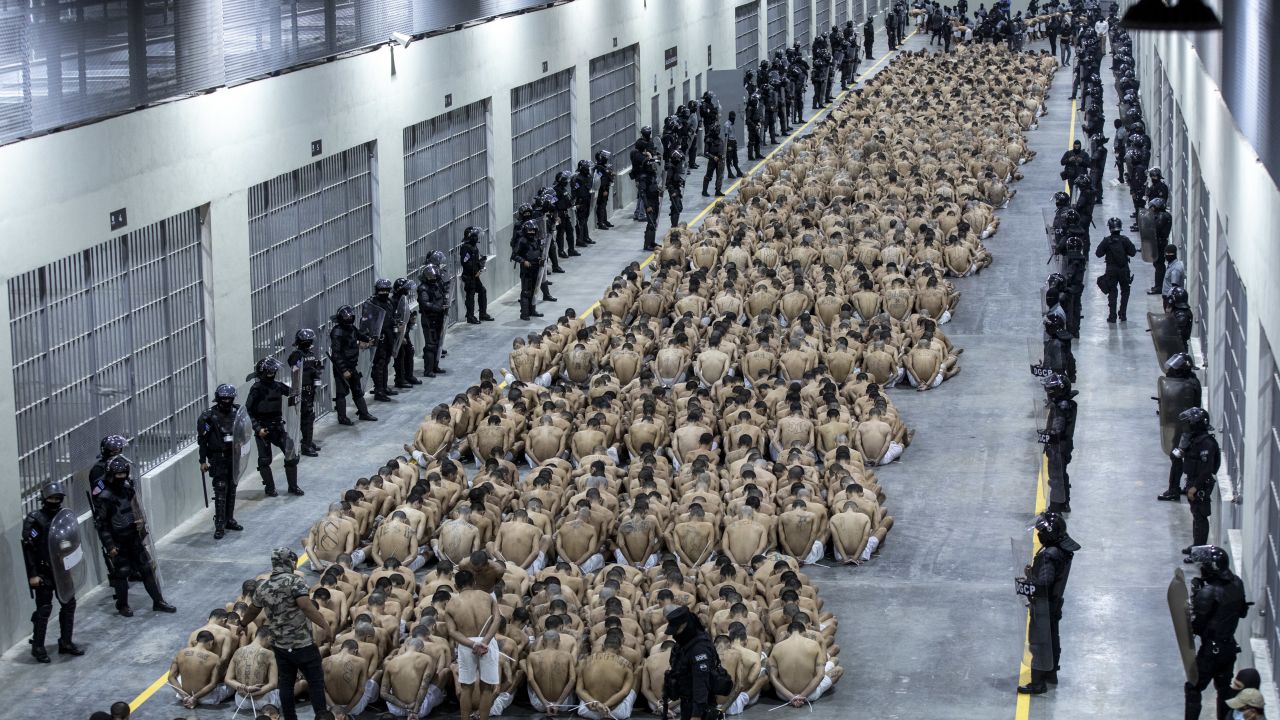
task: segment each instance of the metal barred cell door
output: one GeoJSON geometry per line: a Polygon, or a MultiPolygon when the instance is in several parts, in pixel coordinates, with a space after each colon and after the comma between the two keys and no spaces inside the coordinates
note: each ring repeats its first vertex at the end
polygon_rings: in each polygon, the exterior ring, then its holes
{"type": "MultiPolygon", "coordinates": [[[[289,352],[298,328],[309,327],[317,331],[317,348],[324,354],[329,346],[330,317],[343,304],[357,305],[372,293],[375,260],[372,179],[376,162],[374,142],[361,144],[249,188],[251,308],[255,360],[270,355],[283,360],[289,352]]],[[[316,395],[317,414],[327,412],[332,395],[327,380],[316,395]]]]}
{"type": "Polygon", "coordinates": [[[573,91],[574,69],[570,68],[511,90],[511,111],[513,182],[513,207],[529,201],[541,186],[551,186],[556,172],[573,169],[573,91]]]}
{"type": "MultiPolygon", "coordinates": [[[[484,100],[457,109],[406,128],[403,132],[406,223],[406,260],[409,273],[415,275],[428,254],[439,249],[447,255],[452,268],[458,268],[458,251],[465,228],[472,225],[488,230],[494,229],[492,168],[489,152],[489,100],[484,100]]],[[[480,250],[490,253],[493,240],[487,234],[480,250]]],[[[456,319],[458,302],[450,306],[450,319],[456,319]]]]}
{"type": "Polygon", "coordinates": [[[141,474],[149,471],[194,441],[195,422],[208,400],[209,381],[206,346],[204,262],[204,218],[208,208],[191,209],[7,280],[16,415],[19,487],[24,509],[35,509],[41,485],[50,478],[70,482],[68,501],[77,512],[84,510],[87,470],[94,463],[102,436],[121,433],[131,441],[126,452],[141,474]]]}
{"type": "Polygon", "coordinates": [[[830,30],[833,23],[832,10],[832,4],[833,0],[815,0],[816,4],[815,9],[815,31],[818,33],[824,33],[830,30]]]}
{"type": "Polygon", "coordinates": [[[735,10],[735,63],[738,70],[744,72],[749,69],[755,69],[759,59],[759,2],[757,0],[746,4],[737,6],[735,10]]]}
{"type": "Polygon", "coordinates": [[[767,38],[767,54],[770,59],[775,52],[782,49],[786,46],[788,25],[787,10],[787,0],[767,0],[766,34],[767,38]]]}
{"type": "Polygon", "coordinates": [[[793,21],[793,42],[800,45],[802,53],[808,54],[812,36],[812,0],[794,0],[793,21]]]}
{"type": "Polygon", "coordinates": [[[621,173],[630,167],[629,149],[638,136],[639,67],[638,60],[638,45],[632,45],[591,60],[589,65],[591,147],[592,155],[601,150],[610,151],[615,172],[621,173]]]}

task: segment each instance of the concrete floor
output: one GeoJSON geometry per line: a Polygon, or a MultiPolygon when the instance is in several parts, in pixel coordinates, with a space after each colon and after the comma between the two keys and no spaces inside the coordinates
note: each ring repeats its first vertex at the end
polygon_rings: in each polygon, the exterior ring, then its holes
{"type": "MultiPolygon", "coordinates": [[[[1069,75],[1059,72],[1049,103],[1051,112],[1029,136],[1037,155],[989,245],[996,263],[981,275],[960,281],[965,298],[946,331],[965,351],[962,374],[930,393],[898,392],[892,397],[917,435],[903,462],[879,471],[897,523],[877,561],[857,569],[811,569],[827,605],[842,621],[838,640],[846,673],[833,695],[811,710],[819,720],[867,711],[882,718],[1002,718],[1012,716],[1027,615],[1012,594],[1009,537],[1023,537],[1034,507],[1039,455],[1032,408],[1040,389],[1027,373],[1026,340],[1039,334],[1038,292],[1046,270],[1041,211],[1059,185],[1057,160],[1069,143],[1069,75]]],[[[1106,326],[1104,297],[1089,291],[1078,350],[1080,401],[1071,532],[1084,547],[1074,566],[1065,613],[1062,683],[1053,694],[1030,700],[1031,718],[1175,717],[1181,708],[1181,673],[1164,605],[1164,586],[1190,531],[1185,507],[1153,502],[1166,471],[1149,398],[1158,371],[1143,322],[1106,326]]],[[[10,649],[0,665],[0,703],[11,708],[57,708],[60,717],[81,718],[113,701],[139,698],[166,669],[181,637],[202,623],[206,610],[232,596],[241,580],[267,568],[270,548],[284,543],[297,547],[308,524],[322,515],[331,497],[400,449],[427,408],[466,388],[481,368],[503,366],[511,337],[533,326],[519,321],[515,295],[510,293],[490,305],[498,322],[451,328],[445,365],[451,373],[371,410],[383,420],[340,429],[328,416],[316,435],[328,447],[322,459],[305,459],[300,473],[307,497],[265,499],[253,472],[241,483],[239,517],[248,529],[213,545],[208,514],[194,518],[165,539],[158,548],[169,599],[181,609],[175,617],[142,610],[131,620],[113,614],[110,593],[100,588],[81,597],[77,639],[90,653],[83,658],[36,666],[23,644],[10,649]]],[[[642,227],[622,211],[613,231],[592,233],[600,243],[566,264],[568,274],[555,276],[556,307],[588,308],[617,269],[646,255],[640,252],[642,227]]],[[[136,718],[230,718],[230,706],[185,712],[163,688],[138,708],[136,718]]],[[[1139,265],[1129,316],[1143,318],[1151,268],[1139,265]]],[[[685,217],[692,220],[706,204],[695,172],[687,187],[685,217]]],[[[1110,191],[1096,218],[1120,215],[1121,192],[1110,191]]],[[[148,607],[139,587],[133,593],[135,608],[148,607]]],[[[919,35],[907,41],[908,49],[928,45],[919,35]]],[[[746,714],[765,717],[767,702],[746,714]]]]}

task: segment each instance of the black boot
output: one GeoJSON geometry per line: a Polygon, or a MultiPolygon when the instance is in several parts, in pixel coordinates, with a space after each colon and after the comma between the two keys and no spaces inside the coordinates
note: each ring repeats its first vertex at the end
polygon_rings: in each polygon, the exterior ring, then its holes
{"type": "Polygon", "coordinates": [[[297,496],[302,496],[306,494],[298,485],[297,464],[286,464],[285,468],[288,490],[289,494],[297,496]]]}
{"type": "Polygon", "coordinates": [[[263,482],[265,495],[268,497],[276,497],[277,493],[275,487],[273,474],[270,467],[261,467],[259,470],[263,482]]]}
{"type": "Polygon", "coordinates": [[[709,179],[704,179],[702,189],[702,193],[701,193],[703,197],[709,197],[708,189],[709,183],[709,179]]]}
{"type": "Polygon", "coordinates": [[[64,655],[81,656],[85,654],[84,650],[80,648],[71,641],[59,641],[58,648],[58,654],[64,655]]]}
{"type": "Polygon", "coordinates": [[[45,647],[41,645],[33,645],[32,648],[31,653],[34,659],[39,663],[46,664],[52,662],[45,647]]]}
{"type": "Polygon", "coordinates": [[[480,324],[481,321],[473,315],[468,315],[466,318],[466,323],[475,325],[476,324],[480,324]]]}
{"type": "Polygon", "coordinates": [[[368,410],[367,405],[363,397],[359,397],[354,400],[358,411],[357,415],[359,419],[367,421],[375,421],[378,419],[370,414],[368,410]]]}
{"type": "Polygon", "coordinates": [[[482,311],[479,317],[479,319],[483,322],[495,321],[495,318],[486,313],[482,311]]]}

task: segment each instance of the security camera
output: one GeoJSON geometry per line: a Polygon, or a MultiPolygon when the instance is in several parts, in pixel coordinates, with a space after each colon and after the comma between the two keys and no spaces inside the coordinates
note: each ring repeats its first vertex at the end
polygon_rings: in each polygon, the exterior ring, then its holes
{"type": "Polygon", "coordinates": [[[400,32],[393,32],[390,37],[390,41],[404,48],[408,48],[412,42],[414,38],[406,33],[400,32]]]}

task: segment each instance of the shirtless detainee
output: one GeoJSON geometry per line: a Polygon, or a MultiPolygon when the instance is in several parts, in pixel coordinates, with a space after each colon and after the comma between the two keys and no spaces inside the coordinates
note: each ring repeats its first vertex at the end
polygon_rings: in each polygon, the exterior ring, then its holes
{"type": "Polygon", "coordinates": [[[469,571],[459,570],[454,574],[458,593],[451,597],[445,609],[445,617],[449,638],[454,644],[457,672],[456,685],[463,719],[476,718],[483,720],[488,719],[496,688],[500,684],[499,649],[494,639],[501,617],[498,604],[490,594],[473,587],[473,576],[469,571]]]}
{"type": "Polygon", "coordinates": [[[232,691],[225,685],[220,683],[219,673],[220,659],[213,649],[215,640],[213,633],[204,630],[197,633],[195,646],[181,649],[172,662],[169,672],[169,685],[174,689],[177,700],[184,708],[193,709],[199,704],[214,705],[222,702],[228,698],[232,691]]]}

